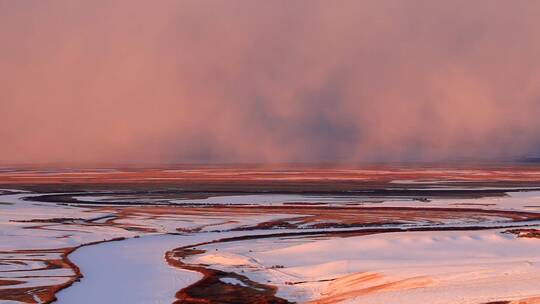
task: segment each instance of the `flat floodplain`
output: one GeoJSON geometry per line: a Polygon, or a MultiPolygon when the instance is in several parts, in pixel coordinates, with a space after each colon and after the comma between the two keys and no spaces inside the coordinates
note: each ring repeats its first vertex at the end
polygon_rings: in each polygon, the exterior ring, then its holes
{"type": "Polygon", "coordinates": [[[58,303],[193,303],[221,301],[225,303],[286,303],[290,302],[335,303],[538,303],[540,295],[540,166],[517,166],[462,167],[445,166],[344,168],[238,168],[224,167],[149,169],[1,169],[0,179],[0,301],[24,303],[48,303],[57,298],[58,303]]]}

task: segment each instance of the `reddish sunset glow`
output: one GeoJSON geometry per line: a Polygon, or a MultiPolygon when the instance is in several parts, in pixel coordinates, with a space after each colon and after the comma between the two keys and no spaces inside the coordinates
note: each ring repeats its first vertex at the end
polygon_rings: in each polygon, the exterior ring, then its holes
{"type": "Polygon", "coordinates": [[[252,1],[28,1],[0,0],[0,114],[2,118],[0,164],[57,163],[321,162],[401,161],[406,160],[445,160],[451,158],[494,159],[536,156],[540,151],[540,70],[539,1],[392,1],[252,1]]]}
{"type": "Polygon", "coordinates": [[[540,0],[0,0],[0,303],[33,304],[164,304],[540,304],[540,0]]]}

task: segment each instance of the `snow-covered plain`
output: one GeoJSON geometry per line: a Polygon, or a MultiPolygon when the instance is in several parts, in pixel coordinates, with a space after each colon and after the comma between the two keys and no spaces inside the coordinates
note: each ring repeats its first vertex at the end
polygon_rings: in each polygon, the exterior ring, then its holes
{"type": "MultiPolygon", "coordinates": [[[[171,303],[174,297],[175,292],[200,278],[199,274],[180,270],[167,265],[163,257],[166,251],[181,246],[213,240],[228,236],[238,236],[243,232],[219,233],[204,233],[209,230],[223,230],[252,225],[265,221],[291,216],[287,214],[248,214],[238,217],[205,214],[199,215],[186,215],[181,212],[159,215],[145,214],[144,211],[119,219],[112,223],[104,222],[119,215],[108,211],[98,211],[94,208],[69,206],[62,204],[40,203],[23,200],[37,194],[10,190],[10,194],[0,195],[0,228],[0,280],[17,280],[23,283],[15,285],[0,285],[0,293],[2,289],[47,286],[67,283],[75,273],[67,268],[47,269],[45,263],[61,259],[62,249],[76,247],[85,244],[123,238],[127,240],[81,247],[69,256],[80,268],[84,277],[81,283],[76,284],[59,294],[59,303],[171,303]],[[185,235],[164,235],[168,233],[178,233],[177,229],[200,229],[201,234],[185,235]],[[154,231],[136,230],[132,228],[145,228],[154,231]],[[50,221],[60,218],[60,222],[50,221]],[[118,288],[110,288],[118,283],[118,288]]],[[[34,294],[35,302],[40,303],[40,298],[34,294]]],[[[269,233],[263,230],[254,233],[269,233]]]]}
{"type": "Polygon", "coordinates": [[[462,208],[484,208],[486,209],[524,211],[540,212],[540,191],[535,190],[533,191],[508,191],[505,196],[495,197],[471,198],[455,198],[433,199],[427,202],[417,201],[413,200],[407,201],[388,200],[380,205],[391,207],[441,207],[445,208],[449,207],[462,208]]]}
{"type": "MultiPolygon", "coordinates": [[[[295,194],[265,194],[213,196],[201,199],[175,199],[125,198],[108,195],[75,196],[76,199],[82,202],[97,202],[101,203],[120,202],[128,202],[134,205],[146,203],[163,204],[194,205],[253,205],[276,206],[300,204],[313,204],[333,206],[366,206],[409,207],[444,207],[477,208],[488,205],[489,209],[510,210],[540,211],[540,191],[536,188],[508,187],[479,187],[447,186],[435,186],[428,189],[441,191],[452,190],[474,191],[483,190],[509,190],[505,196],[477,198],[450,198],[432,199],[428,201],[420,199],[416,196],[371,196],[367,193],[360,193],[353,195],[317,195],[295,194]]],[[[409,188],[407,190],[422,190],[409,188]]]]}
{"type": "Polygon", "coordinates": [[[46,204],[24,201],[24,198],[36,195],[25,192],[0,196],[0,202],[8,203],[0,206],[0,251],[22,249],[46,249],[68,247],[120,237],[130,237],[136,234],[114,227],[94,226],[90,229],[82,225],[75,224],[67,226],[56,223],[34,223],[24,221],[36,219],[45,220],[59,218],[88,219],[97,218],[108,214],[90,209],[53,204],[46,204]],[[37,226],[44,226],[45,229],[30,229],[37,226]]]}
{"type": "Polygon", "coordinates": [[[244,274],[253,280],[263,283],[270,282],[278,287],[278,295],[293,301],[313,301],[323,303],[343,302],[349,303],[483,303],[494,301],[521,299],[540,296],[540,240],[517,238],[500,230],[482,231],[465,231],[389,233],[343,238],[277,238],[216,244],[198,247],[208,252],[191,257],[187,262],[212,265],[211,267],[244,274]]]}
{"type": "MultiPolygon", "coordinates": [[[[540,296],[540,239],[519,239],[498,229],[478,231],[412,232],[387,233],[350,237],[304,237],[270,238],[246,241],[218,243],[201,247],[209,252],[194,256],[188,262],[207,264],[214,268],[243,273],[254,281],[279,286],[277,295],[295,301],[306,301],[360,303],[476,303],[540,296]]],[[[196,214],[177,212],[169,214],[149,214],[142,208],[137,212],[120,217],[114,208],[30,202],[23,199],[37,194],[22,192],[0,195],[0,257],[24,263],[0,263],[0,279],[16,279],[25,277],[25,283],[17,287],[31,287],[65,283],[74,272],[64,269],[42,269],[44,261],[59,259],[59,253],[40,253],[39,259],[31,258],[26,250],[42,250],[74,247],[89,243],[124,237],[128,240],[81,247],[68,257],[80,268],[84,278],[58,294],[59,303],[171,303],[176,291],[196,281],[202,275],[168,266],[164,259],[164,253],[173,248],[236,236],[276,233],[274,230],[226,231],[235,228],[254,226],[259,223],[299,216],[283,213],[228,215],[216,213],[196,214]],[[70,219],[68,223],[45,220],[70,219]],[[162,235],[181,231],[183,235],[162,235]],[[44,220],[38,223],[27,220],[44,220]]],[[[505,196],[474,199],[436,199],[421,201],[408,198],[361,199],[363,206],[475,208],[540,212],[540,191],[515,191],[505,196]]],[[[292,202],[317,202],[342,206],[348,202],[359,200],[356,196],[326,196],[261,194],[256,195],[220,196],[194,200],[171,200],[179,204],[281,205],[292,202]]],[[[539,221],[510,222],[496,215],[470,219],[452,218],[436,223],[413,221],[404,224],[386,225],[378,228],[462,228],[482,226],[486,228],[540,225],[539,221]]],[[[282,233],[317,231],[332,232],[371,228],[279,229],[282,233]]],[[[107,202],[117,200],[114,196],[79,196],[80,200],[107,202]]],[[[149,200],[133,201],[134,205],[149,200]]],[[[240,284],[236,280],[225,283],[240,284]]]]}
{"type": "MultiPolygon", "coordinates": [[[[103,203],[118,202],[128,202],[133,204],[152,203],[156,204],[201,205],[264,205],[269,206],[296,203],[322,203],[330,205],[342,205],[351,202],[357,202],[360,196],[354,195],[315,195],[293,194],[251,194],[249,195],[231,195],[213,196],[201,199],[170,199],[166,200],[162,199],[136,198],[125,198],[108,195],[76,196],[77,200],[83,202],[99,202],[103,203]]],[[[385,199],[394,201],[411,201],[411,198],[396,198],[385,198],[385,199]]],[[[382,201],[381,198],[365,196],[361,199],[382,201]]]]}

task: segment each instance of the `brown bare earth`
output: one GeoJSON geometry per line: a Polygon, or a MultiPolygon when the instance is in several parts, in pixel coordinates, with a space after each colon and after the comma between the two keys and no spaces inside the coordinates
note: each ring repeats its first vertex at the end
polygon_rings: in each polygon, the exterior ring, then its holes
{"type": "Polygon", "coordinates": [[[411,170],[411,167],[390,166],[364,166],[360,169],[355,169],[334,167],[292,166],[287,167],[281,166],[238,166],[200,167],[186,166],[164,170],[160,168],[123,168],[111,170],[80,169],[74,170],[57,170],[45,167],[38,169],[34,168],[28,169],[21,168],[0,172],[0,184],[19,183],[40,184],[44,183],[79,182],[85,184],[103,181],[109,183],[151,183],[174,179],[172,183],[185,180],[192,181],[239,181],[245,182],[251,180],[295,181],[300,180],[341,181],[358,181],[375,180],[379,181],[398,180],[416,180],[427,181],[435,179],[440,180],[442,172],[447,180],[495,181],[500,180],[506,181],[523,180],[537,181],[537,174],[538,166],[532,165],[503,165],[483,166],[468,164],[461,168],[453,163],[451,171],[443,165],[435,167],[416,165],[411,170]],[[43,178],[42,172],[47,172],[47,178],[43,178]]]}
{"type": "Polygon", "coordinates": [[[535,238],[540,239],[540,230],[538,229],[513,229],[505,231],[505,232],[513,234],[521,238],[535,238]]]}
{"type": "Polygon", "coordinates": [[[283,304],[291,302],[274,296],[277,290],[274,286],[261,284],[250,280],[246,277],[235,273],[216,270],[197,265],[183,263],[182,259],[192,255],[204,253],[204,251],[200,250],[185,248],[178,248],[167,253],[165,257],[168,263],[173,266],[188,270],[196,271],[203,274],[203,278],[197,282],[177,292],[175,304],[180,304],[213,303],[217,304],[236,303],[253,303],[264,304],[268,303],[283,304]],[[228,284],[221,280],[226,278],[236,280],[242,283],[236,284],[228,284]]]}
{"type": "MultiPolygon", "coordinates": [[[[395,224],[417,222],[423,222],[436,223],[451,219],[475,219],[480,222],[484,219],[495,216],[511,221],[531,221],[540,219],[540,214],[532,212],[490,210],[467,208],[442,208],[376,207],[357,207],[273,206],[213,206],[205,207],[151,206],[139,207],[97,207],[99,211],[116,213],[116,217],[112,218],[106,222],[107,225],[124,226],[118,221],[143,216],[158,218],[162,216],[169,217],[179,213],[184,216],[203,217],[238,217],[269,214],[289,214],[288,219],[263,222],[252,226],[246,226],[236,230],[270,229],[283,228],[300,228],[361,227],[388,224],[395,224]]],[[[206,226],[201,226],[188,232],[195,232],[206,226]]]]}
{"type": "MultiPolygon", "coordinates": [[[[68,255],[80,247],[98,244],[103,242],[94,242],[79,246],[66,248],[42,250],[21,250],[5,252],[0,252],[0,254],[9,254],[14,256],[21,255],[29,255],[38,256],[45,253],[60,253],[60,259],[53,260],[49,259],[39,259],[37,258],[29,260],[43,262],[47,267],[33,270],[30,271],[37,271],[45,269],[55,269],[59,268],[70,269],[73,273],[66,282],[61,284],[23,288],[17,288],[18,284],[25,283],[20,281],[12,281],[0,280],[0,286],[13,286],[13,288],[6,288],[0,289],[0,300],[6,300],[19,301],[25,303],[36,303],[35,297],[45,304],[54,302],[56,299],[55,294],[61,290],[70,286],[75,282],[80,280],[83,276],[78,266],[73,263],[69,260],[68,255]]],[[[123,240],[123,238],[116,238],[108,241],[118,241],[123,240]]],[[[25,258],[20,260],[23,264],[30,259],[25,258]]]]}
{"type": "Polygon", "coordinates": [[[45,269],[52,269],[63,268],[72,270],[74,274],[66,284],[45,286],[22,288],[17,288],[17,286],[25,281],[5,281],[0,286],[14,286],[11,288],[6,288],[0,289],[0,300],[9,300],[18,301],[26,303],[35,303],[34,297],[39,298],[43,303],[51,303],[55,298],[54,294],[74,281],[78,279],[81,275],[78,267],[69,261],[68,257],[66,256],[76,248],[60,248],[62,249],[39,250],[22,250],[6,252],[0,252],[0,254],[8,254],[12,257],[11,262],[25,263],[29,261],[38,261],[47,265],[43,268],[30,270],[38,272],[37,271],[45,269]],[[53,260],[49,259],[38,259],[39,256],[48,253],[60,253],[60,259],[53,260]],[[34,258],[29,259],[28,256],[37,256],[34,258]],[[16,259],[20,256],[19,260],[16,259]]]}

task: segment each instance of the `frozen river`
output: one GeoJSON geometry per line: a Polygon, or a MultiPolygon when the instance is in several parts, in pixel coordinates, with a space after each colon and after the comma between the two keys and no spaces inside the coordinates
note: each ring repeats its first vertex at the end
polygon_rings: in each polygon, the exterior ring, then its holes
{"type": "Polygon", "coordinates": [[[156,235],[105,243],[80,248],[68,257],[79,266],[84,277],[78,282],[57,294],[58,303],[160,303],[173,303],[175,293],[181,288],[194,282],[202,277],[199,273],[185,271],[169,266],[164,259],[164,252],[179,246],[194,238],[174,235],[156,235]]]}

